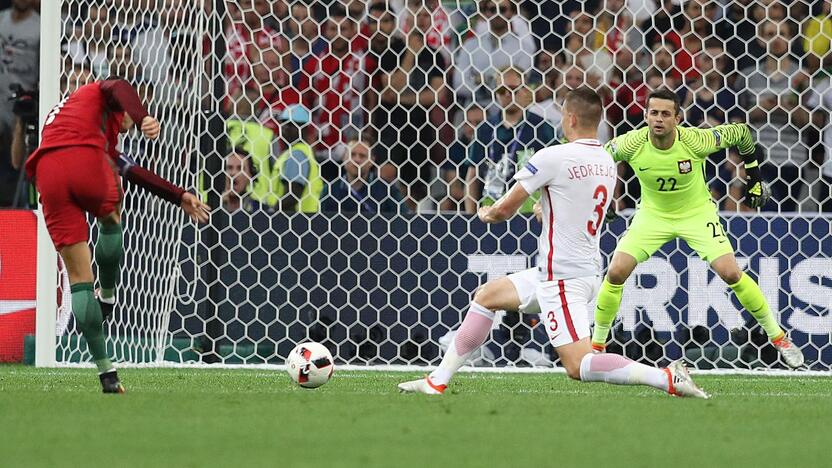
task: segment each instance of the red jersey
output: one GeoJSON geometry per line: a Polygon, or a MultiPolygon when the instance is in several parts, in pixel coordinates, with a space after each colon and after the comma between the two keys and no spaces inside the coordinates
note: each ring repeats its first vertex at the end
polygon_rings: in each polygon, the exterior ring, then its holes
{"type": "Polygon", "coordinates": [[[361,112],[361,96],[368,83],[363,69],[364,61],[363,51],[352,51],[342,58],[337,57],[327,50],[320,55],[308,61],[305,65],[299,88],[304,95],[303,100],[309,109],[321,109],[313,115],[313,122],[320,135],[320,149],[335,147],[342,140],[341,129],[348,128],[355,112],[361,112]]]}
{"type": "Polygon", "coordinates": [[[135,91],[128,83],[122,80],[109,80],[90,83],[79,88],[54,107],[47,116],[43,127],[39,148],[31,154],[26,162],[26,172],[30,178],[34,177],[37,161],[42,154],[50,149],[75,146],[95,147],[110,156],[114,161],[118,159],[119,153],[117,149],[118,138],[125,111],[139,124],[148,112],[143,108],[135,91]]]}

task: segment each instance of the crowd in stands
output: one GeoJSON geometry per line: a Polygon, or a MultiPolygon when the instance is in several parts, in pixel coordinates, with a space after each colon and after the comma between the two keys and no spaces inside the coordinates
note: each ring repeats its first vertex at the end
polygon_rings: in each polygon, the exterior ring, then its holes
{"type": "MultiPolygon", "coordinates": [[[[560,105],[566,91],[586,84],[603,95],[606,116],[599,131],[601,141],[643,125],[646,95],[663,86],[677,93],[683,105],[683,125],[710,126],[728,122],[748,122],[766,159],[761,169],[775,192],[767,211],[832,211],[832,84],[832,1],[718,0],[596,0],[592,1],[434,0],[226,0],[218,10],[182,0],[114,0],[103,2],[77,0],[64,2],[63,91],[69,91],[91,80],[120,76],[132,81],[162,121],[176,118],[175,105],[207,88],[205,59],[215,50],[209,36],[196,33],[219,14],[225,48],[221,63],[225,95],[217,107],[225,119],[228,154],[224,155],[227,181],[222,203],[227,210],[399,212],[475,212],[477,205],[495,200],[510,186],[512,175],[536,150],[559,141],[560,105]]],[[[32,89],[37,83],[37,37],[31,35],[40,1],[10,0],[0,16],[0,207],[11,204],[21,164],[11,156],[12,141],[21,131],[8,99],[11,82],[32,89]]],[[[712,156],[707,168],[714,196],[724,210],[743,211],[740,157],[730,150],[712,156]]],[[[618,209],[636,206],[639,187],[630,168],[622,164],[616,199],[618,209]]]]}

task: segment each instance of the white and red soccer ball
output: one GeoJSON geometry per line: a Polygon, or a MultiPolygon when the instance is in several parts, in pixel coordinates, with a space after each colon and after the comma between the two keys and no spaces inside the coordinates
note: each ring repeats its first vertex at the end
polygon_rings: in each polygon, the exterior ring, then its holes
{"type": "Polygon", "coordinates": [[[334,364],[332,356],[328,349],[320,343],[312,342],[305,342],[297,345],[289,354],[286,360],[286,368],[289,375],[295,383],[305,388],[317,388],[329,381],[334,371],[334,364]]]}

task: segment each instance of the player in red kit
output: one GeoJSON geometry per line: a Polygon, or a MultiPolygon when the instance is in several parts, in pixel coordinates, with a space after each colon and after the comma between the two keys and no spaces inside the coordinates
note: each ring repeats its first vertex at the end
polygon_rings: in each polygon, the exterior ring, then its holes
{"type": "Polygon", "coordinates": [[[60,252],[69,274],[72,296],[72,308],[77,325],[87,342],[97,368],[104,393],[124,393],[124,389],[107,355],[102,322],[113,309],[115,290],[122,253],[121,203],[123,195],[120,176],[179,207],[195,221],[206,222],[210,209],[195,196],[141,167],[117,150],[118,135],[127,131],[137,124],[146,138],[153,140],[159,137],[160,129],[158,121],[148,114],[135,90],[125,80],[113,79],[93,83],[80,87],[52,109],[45,120],[39,148],[29,156],[25,166],[28,177],[33,179],[40,196],[47,228],[56,249],[60,252]],[[97,299],[94,293],[87,213],[93,214],[98,220],[99,234],[95,247],[95,258],[98,266],[100,287],[97,299]]]}

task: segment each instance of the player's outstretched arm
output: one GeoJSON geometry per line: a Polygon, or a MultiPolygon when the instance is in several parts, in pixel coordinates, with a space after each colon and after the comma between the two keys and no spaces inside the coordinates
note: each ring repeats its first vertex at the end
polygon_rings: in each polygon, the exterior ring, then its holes
{"type": "Polygon", "coordinates": [[[479,208],[478,215],[480,220],[487,223],[496,223],[504,221],[512,217],[528,198],[530,195],[520,183],[515,183],[508,193],[504,194],[493,206],[484,206],[479,208]]]}
{"type": "Polygon", "coordinates": [[[151,171],[137,165],[135,161],[127,155],[122,154],[119,159],[118,164],[120,172],[124,178],[156,196],[179,206],[192,220],[203,223],[209,221],[210,207],[201,201],[194,195],[160,177],[151,171]]]}
{"type": "Polygon", "coordinates": [[[770,189],[762,180],[759,168],[758,152],[750,129],[746,123],[730,123],[706,129],[693,129],[689,128],[683,129],[682,138],[685,144],[692,148],[696,154],[703,158],[721,149],[736,147],[744,162],[746,177],[745,202],[749,207],[756,208],[763,207],[770,197],[770,189]]]}

